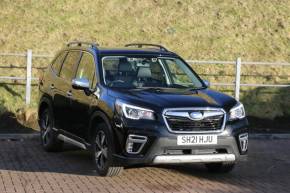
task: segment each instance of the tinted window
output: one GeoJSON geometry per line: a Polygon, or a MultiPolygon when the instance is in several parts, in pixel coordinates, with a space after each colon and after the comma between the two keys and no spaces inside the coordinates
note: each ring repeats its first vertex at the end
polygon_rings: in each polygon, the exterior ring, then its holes
{"type": "Polygon", "coordinates": [[[58,74],[62,64],[65,56],[66,56],[67,52],[62,52],[64,53],[59,54],[57,58],[56,58],[52,64],[52,68],[55,73],[58,74]]]}
{"type": "Polygon", "coordinates": [[[78,61],[80,56],[80,52],[78,51],[70,51],[67,55],[67,56],[63,64],[61,69],[60,76],[61,77],[67,80],[71,80],[74,72],[74,66],[78,61]]]}
{"type": "Polygon", "coordinates": [[[95,66],[94,59],[92,55],[86,52],[84,52],[80,61],[77,72],[76,77],[77,78],[85,78],[89,80],[91,86],[93,86],[94,77],[95,71],[95,66]]]}

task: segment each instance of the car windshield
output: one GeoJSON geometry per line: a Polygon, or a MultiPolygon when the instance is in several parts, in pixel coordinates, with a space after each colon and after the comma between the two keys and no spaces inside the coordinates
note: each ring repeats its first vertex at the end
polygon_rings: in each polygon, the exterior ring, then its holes
{"type": "Polygon", "coordinates": [[[102,65],[104,77],[104,81],[106,85],[110,87],[129,88],[157,87],[189,88],[195,89],[199,89],[203,87],[203,85],[200,80],[183,61],[177,58],[153,57],[144,57],[116,56],[106,56],[102,58],[102,65]]]}

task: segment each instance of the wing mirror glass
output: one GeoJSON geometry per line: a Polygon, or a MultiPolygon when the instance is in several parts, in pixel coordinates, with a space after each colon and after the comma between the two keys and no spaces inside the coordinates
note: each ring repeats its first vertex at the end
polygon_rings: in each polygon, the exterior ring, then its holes
{"type": "Polygon", "coordinates": [[[206,87],[210,87],[210,82],[207,80],[203,80],[203,81],[206,86],[206,87]]]}
{"type": "Polygon", "coordinates": [[[74,89],[85,90],[90,89],[90,84],[88,79],[84,78],[75,78],[77,79],[73,79],[72,82],[72,86],[74,89]]]}

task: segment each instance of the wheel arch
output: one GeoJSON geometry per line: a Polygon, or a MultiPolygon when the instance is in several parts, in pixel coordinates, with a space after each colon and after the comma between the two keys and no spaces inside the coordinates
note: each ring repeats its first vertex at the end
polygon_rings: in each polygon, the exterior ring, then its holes
{"type": "MultiPolygon", "coordinates": [[[[109,133],[110,133],[113,139],[111,140],[115,141],[116,137],[111,123],[110,120],[109,116],[104,112],[98,109],[92,114],[89,125],[89,126],[88,138],[91,144],[92,140],[92,137],[95,131],[95,127],[99,124],[104,123],[108,126],[109,133]]],[[[113,152],[115,152],[115,148],[116,147],[114,147],[113,152]]],[[[114,143],[114,146],[116,145],[116,143],[114,143]]]]}
{"type": "Polygon", "coordinates": [[[38,119],[39,121],[39,117],[41,113],[45,108],[50,107],[51,109],[52,105],[52,101],[50,97],[45,95],[40,99],[38,110],[38,119]]]}
{"type": "Polygon", "coordinates": [[[93,133],[91,132],[94,132],[95,126],[102,123],[106,123],[111,133],[112,131],[112,126],[109,120],[110,120],[108,116],[102,111],[98,109],[99,110],[97,110],[93,112],[90,120],[89,127],[90,129],[88,134],[90,138],[90,135],[91,137],[93,133]]]}

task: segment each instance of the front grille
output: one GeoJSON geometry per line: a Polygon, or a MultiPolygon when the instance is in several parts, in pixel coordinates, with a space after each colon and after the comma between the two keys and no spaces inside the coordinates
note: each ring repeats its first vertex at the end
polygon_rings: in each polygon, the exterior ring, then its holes
{"type": "Polygon", "coordinates": [[[225,113],[220,110],[188,110],[184,111],[180,110],[176,111],[175,109],[175,111],[171,111],[167,115],[165,111],[164,118],[165,120],[169,129],[173,132],[187,133],[194,132],[217,132],[222,130],[223,129],[224,119],[225,113]],[[203,119],[199,120],[194,120],[190,117],[190,113],[192,113],[193,112],[200,112],[204,115],[206,115],[203,119]]]}

